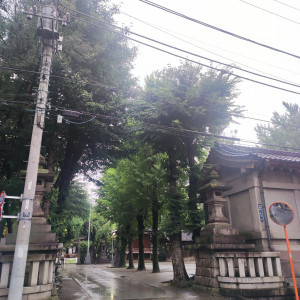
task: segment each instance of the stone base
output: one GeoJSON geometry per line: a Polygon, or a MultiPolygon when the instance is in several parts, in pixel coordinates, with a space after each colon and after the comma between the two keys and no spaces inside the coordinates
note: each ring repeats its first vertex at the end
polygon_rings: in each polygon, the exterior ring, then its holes
{"type": "Polygon", "coordinates": [[[243,299],[264,300],[294,300],[295,298],[294,291],[290,288],[268,289],[264,289],[258,290],[260,289],[240,290],[232,290],[221,288],[220,287],[219,292],[222,296],[232,297],[235,299],[243,299]]]}
{"type": "MultiPolygon", "coordinates": [[[[22,300],[35,300],[48,299],[51,297],[51,293],[53,286],[53,284],[49,284],[45,285],[38,285],[34,287],[24,287],[23,289],[22,300]]],[[[6,289],[0,289],[0,300],[6,300],[8,296],[8,292],[9,290],[8,288],[6,289]]]]}
{"type": "Polygon", "coordinates": [[[295,300],[294,291],[290,288],[282,288],[274,290],[275,289],[254,290],[256,289],[248,290],[230,290],[222,288],[204,287],[198,283],[195,282],[192,288],[193,290],[198,291],[204,292],[213,296],[218,296],[222,295],[231,299],[241,300],[245,299],[258,300],[295,300]]]}
{"type": "MultiPolygon", "coordinates": [[[[22,300],[31,300],[50,299],[53,289],[54,279],[55,260],[58,251],[62,249],[63,244],[57,242],[55,233],[51,233],[51,228],[45,217],[33,217],[32,221],[29,246],[24,279],[24,284],[22,300]]],[[[13,233],[8,234],[4,244],[1,240],[0,251],[0,299],[7,299],[9,288],[10,273],[12,269],[18,226],[18,224],[16,224],[13,229],[13,233]]]]}

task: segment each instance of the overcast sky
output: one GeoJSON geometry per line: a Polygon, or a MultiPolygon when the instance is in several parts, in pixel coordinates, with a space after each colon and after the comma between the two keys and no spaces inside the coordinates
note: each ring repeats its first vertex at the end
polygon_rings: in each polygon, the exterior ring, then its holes
{"type": "MultiPolygon", "coordinates": [[[[132,31],[189,51],[205,57],[229,64],[233,64],[247,70],[294,83],[300,83],[300,59],[270,50],[236,38],[184,19],[148,5],[138,0],[112,0],[116,4],[120,4],[121,13],[117,18],[118,23],[130,26],[132,31]]],[[[299,39],[300,21],[300,3],[295,0],[266,0],[262,1],[254,0],[152,0],[153,2],[203,22],[266,45],[300,56],[300,43],[299,39]]],[[[289,93],[243,80],[238,86],[241,95],[236,99],[236,103],[246,107],[245,116],[269,120],[274,110],[283,112],[282,101],[300,104],[300,95],[289,93]]],[[[179,59],[142,45],[138,45],[138,53],[133,74],[139,78],[141,85],[145,76],[168,65],[179,65],[179,59]]],[[[237,137],[249,140],[256,140],[254,128],[257,122],[242,118],[239,125],[233,125],[224,133],[229,136],[231,130],[237,130],[237,137]]],[[[265,79],[239,71],[233,71],[237,74],[300,93],[300,88],[287,85],[265,79]]],[[[167,50],[209,65],[209,61],[169,49],[167,50]]],[[[143,40],[145,42],[166,49],[162,46],[143,40]]],[[[137,39],[142,40],[141,38],[130,36],[137,39]]],[[[219,67],[218,63],[212,65],[219,67]]]]}

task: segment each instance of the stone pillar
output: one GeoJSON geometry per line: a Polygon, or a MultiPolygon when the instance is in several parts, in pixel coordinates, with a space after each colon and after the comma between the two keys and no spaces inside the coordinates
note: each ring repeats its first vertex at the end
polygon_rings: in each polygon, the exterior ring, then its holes
{"type": "MultiPolygon", "coordinates": [[[[24,286],[27,288],[23,290],[23,296],[24,300],[28,295],[28,299],[49,299],[51,292],[56,290],[52,288],[54,284],[53,276],[55,260],[58,251],[62,249],[63,245],[57,242],[56,234],[51,232],[51,227],[45,217],[40,204],[44,196],[51,186],[50,183],[54,178],[54,174],[44,167],[46,163],[43,156],[40,156],[40,162],[38,172],[38,176],[34,200],[33,207],[33,211],[30,236],[27,263],[29,266],[26,271],[24,286]]],[[[5,245],[1,245],[0,259],[6,256],[8,257],[14,251],[15,247],[18,226],[13,226],[13,233],[8,234],[5,241],[5,245]]],[[[2,270],[3,279],[1,278],[0,288],[7,286],[6,280],[8,279],[5,272],[9,272],[9,265],[5,265],[2,270]]],[[[0,292],[1,296],[9,292],[7,288],[0,292]]],[[[26,174],[26,171],[21,173],[26,174]]]]}

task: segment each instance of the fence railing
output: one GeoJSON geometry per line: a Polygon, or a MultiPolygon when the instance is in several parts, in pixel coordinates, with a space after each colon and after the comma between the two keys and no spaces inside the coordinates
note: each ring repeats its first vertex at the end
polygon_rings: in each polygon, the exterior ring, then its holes
{"type": "Polygon", "coordinates": [[[222,253],[217,253],[215,257],[218,261],[219,271],[218,281],[221,288],[238,289],[266,289],[283,287],[283,283],[284,279],[282,275],[279,253],[275,252],[224,252],[222,253]]]}
{"type": "MultiPolygon", "coordinates": [[[[23,295],[26,294],[39,294],[39,299],[46,299],[51,296],[51,292],[53,288],[54,268],[56,254],[29,254],[27,260],[25,279],[23,291],[23,295]]],[[[0,299],[6,299],[8,294],[10,278],[13,260],[13,255],[0,255],[0,299]]]]}

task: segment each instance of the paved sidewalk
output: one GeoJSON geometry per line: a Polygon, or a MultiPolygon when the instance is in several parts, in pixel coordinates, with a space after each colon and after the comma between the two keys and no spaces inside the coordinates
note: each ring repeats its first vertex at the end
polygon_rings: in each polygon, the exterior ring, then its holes
{"type": "MultiPolygon", "coordinates": [[[[202,292],[196,292],[190,289],[181,289],[170,286],[167,282],[173,278],[172,266],[170,262],[164,262],[160,264],[161,273],[152,273],[152,263],[146,263],[146,271],[129,270],[124,268],[111,268],[109,264],[101,265],[66,265],[65,269],[59,271],[62,277],[62,288],[58,295],[60,300],[93,299],[136,299],[182,299],[220,300],[229,299],[218,295],[213,295],[202,292]]],[[[186,267],[189,276],[194,275],[195,263],[187,262],[186,267]]]]}
{"type": "Polygon", "coordinates": [[[62,283],[62,287],[60,291],[58,291],[58,294],[59,300],[73,300],[80,299],[84,300],[86,299],[90,299],[90,297],[86,294],[85,290],[81,287],[80,283],[74,279],[68,271],[68,267],[70,266],[66,266],[63,270],[59,268],[59,272],[61,277],[62,283]]]}

